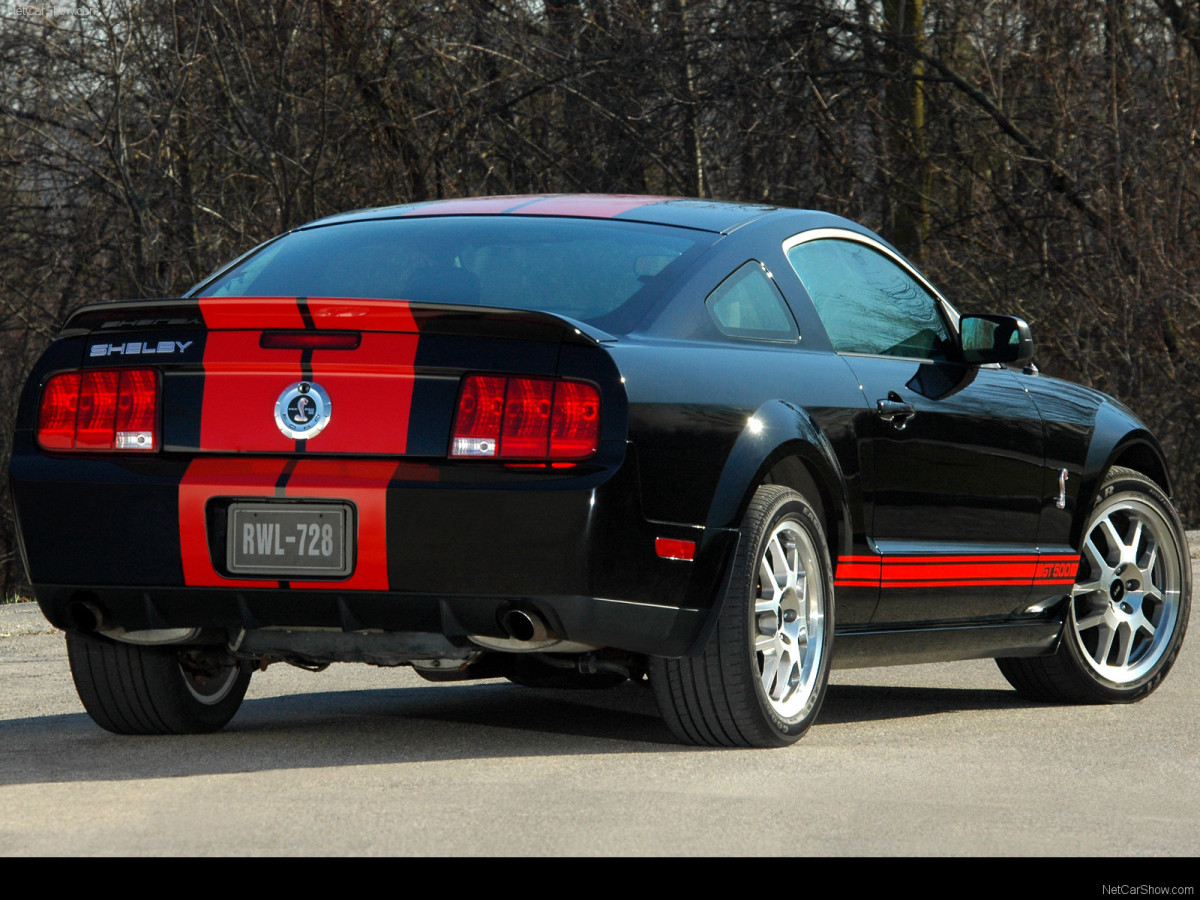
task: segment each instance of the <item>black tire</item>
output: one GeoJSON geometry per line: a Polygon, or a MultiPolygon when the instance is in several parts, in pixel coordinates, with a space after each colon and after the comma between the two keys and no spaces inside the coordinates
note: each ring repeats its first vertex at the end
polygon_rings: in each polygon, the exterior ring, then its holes
{"type": "Polygon", "coordinates": [[[805,497],[784,486],[766,485],[757,488],[741,524],[737,553],[715,627],[701,656],[672,659],[651,657],[650,678],[660,712],[672,733],[683,743],[718,746],[780,747],[795,743],[815,721],[826,693],[834,627],[834,605],[832,568],[821,520],[805,497]],[[773,591],[763,583],[760,566],[768,564],[776,574],[773,591]],[[782,566],[790,574],[781,590],[778,575],[782,566]],[[782,667],[789,675],[786,681],[777,676],[782,667]]]}
{"type": "Polygon", "coordinates": [[[1081,532],[1081,562],[1066,612],[1062,636],[1056,654],[1046,657],[997,659],[1000,671],[1017,691],[1031,700],[1063,703],[1117,703],[1139,701],[1161,685],[1177,656],[1187,628],[1190,610],[1191,566],[1184,529],[1172,504],[1155,482],[1135,471],[1115,466],[1106,474],[1081,532]]]}
{"type": "Polygon", "coordinates": [[[250,673],[235,662],[219,662],[211,653],[205,656],[195,649],[124,644],[68,631],[66,639],[70,666],[80,699],[92,719],[103,728],[116,734],[131,735],[202,733],[215,732],[225,726],[237,712],[249,684],[250,673]]]}

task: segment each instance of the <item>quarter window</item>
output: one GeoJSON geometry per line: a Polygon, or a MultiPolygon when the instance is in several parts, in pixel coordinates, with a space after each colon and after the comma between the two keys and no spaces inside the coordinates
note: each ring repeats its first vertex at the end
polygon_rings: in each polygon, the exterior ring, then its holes
{"type": "Polygon", "coordinates": [[[756,339],[794,341],[799,338],[798,330],[779,289],[760,262],[752,260],[745,263],[726,278],[707,298],[706,305],[719,330],[728,336],[756,339]]]}
{"type": "Polygon", "coordinates": [[[950,332],[939,310],[939,302],[902,268],[880,252],[860,242],[831,238],[814,240],[795,245],[787,251],[787,257],[810,296],[835,349],[840,352],[936,359],[947,358],[950,342],[950,332]]]}

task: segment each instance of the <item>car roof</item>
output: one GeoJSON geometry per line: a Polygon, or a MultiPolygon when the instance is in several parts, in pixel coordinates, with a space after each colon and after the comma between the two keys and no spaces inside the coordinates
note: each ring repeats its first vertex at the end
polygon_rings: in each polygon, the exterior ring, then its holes
{"type": "Polygon", "coordinates": [[[302,228],[312,228],[347,222],[410,217],[506,215],[624,220],[687,228],[725,234],[765,217],[784,216],[797,219],[797,231],[834,223],[852,225],[832,214],[767,205],[659,196],[604,194],[547,194],[476,197],[432,201],[351,211],[324,218],[307,224],[302,228]]]}

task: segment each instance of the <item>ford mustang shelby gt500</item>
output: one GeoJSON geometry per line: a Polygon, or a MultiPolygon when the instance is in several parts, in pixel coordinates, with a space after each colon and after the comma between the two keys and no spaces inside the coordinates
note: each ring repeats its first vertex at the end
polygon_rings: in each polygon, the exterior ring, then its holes
{"type": "Polygon", "coordinates": [[[1161,448],[1135,416],[1111,397],[1037,374],[1028,324],[1009,315],[962,315],[901,255],[866,228],[827,213],[678,199],[607,196],[535,196],[456,200],[361,211],[319,220],[261,245],[177,299],[91,305],[74,314],[34,369],[20,403],[10,470],[24,560],[41,609],[65,633],[73,676],[85,708],[102,727],[121,734],[217,730],[235,715],[253,670],[278,660],[316,668],[335,660],[410,666],[432,680],[504,676],[520,684],[598,686],[648,678],[668,727],[681,741],[766,747],[794,742],[818,716],[830,667],[993,657],[1016,690],[1033,699],[1084,702],[1140,700],[1163,680],[1182,643],[1190,606],[1190,566],[1161,448]]]}

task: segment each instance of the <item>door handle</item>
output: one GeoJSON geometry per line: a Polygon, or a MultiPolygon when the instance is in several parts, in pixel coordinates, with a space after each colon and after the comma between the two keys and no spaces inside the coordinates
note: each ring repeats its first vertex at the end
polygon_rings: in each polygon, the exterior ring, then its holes
{"type": "Polygon", "coordinates": [[[910,419],[915,416],[916,411],[913,405],[902,400],[899,395],[894,392],[889,392],[888,399],[877,399],[876,408],[881,419],[892,424],[898,430],[904,430],[910,419]]]}

